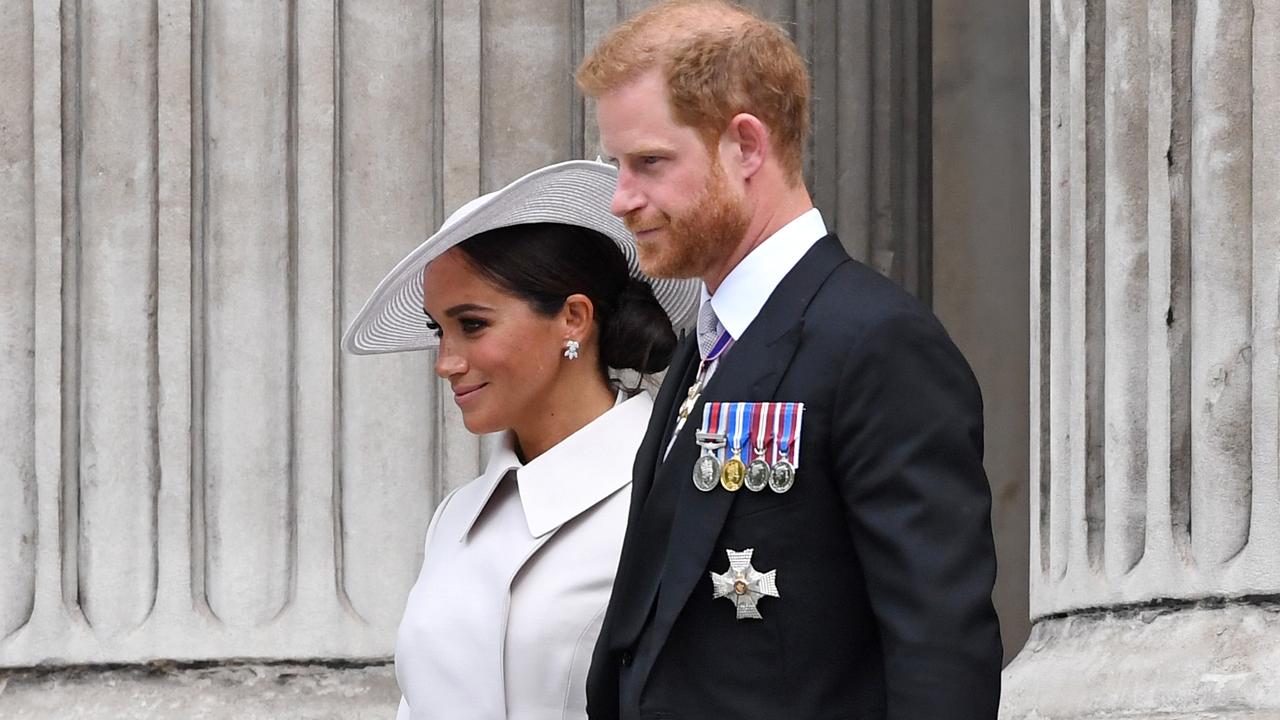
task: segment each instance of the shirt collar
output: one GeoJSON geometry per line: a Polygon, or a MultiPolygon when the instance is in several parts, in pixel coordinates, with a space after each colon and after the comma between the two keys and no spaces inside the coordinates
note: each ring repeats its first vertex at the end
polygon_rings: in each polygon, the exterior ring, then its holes
{"type": "Polygon", "coordinates": [[[721,324],[735,340],[739,339],[758,314],[776,287],[812,246],[829,233],[819,210],[812,208],[785,225],[755,248],[730,271],[713,296],[709,294],[704,282],[701,293],[703,303],[710,302],[721,324]]]}
{"type": "Polygon", "coordinates": [[[494,450],[478,483],[483,489],[483,499],[463,529],[460,541],[464,541],[499,484],[509,471],[515,469],[521,504],[530,533],[535,539],[553,531],[631,482],[634,457],[644,433],[652,407],[652,398],[645,392],[626,400],[620,392],[616,405],[524,466],[515,453],[514,436],[508,431],[494,450]]]}

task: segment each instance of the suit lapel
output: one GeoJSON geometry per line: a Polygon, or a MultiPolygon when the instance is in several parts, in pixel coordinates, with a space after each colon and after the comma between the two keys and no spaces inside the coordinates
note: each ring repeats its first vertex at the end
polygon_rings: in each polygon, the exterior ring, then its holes
{"type": "Polygon", "coordinates": [[[678,405],[683,399],[696,365],[696,347],[691,335],[683,334],[676,347],[665,379],[656,398],[645,436],[637,453],[633,471],[633,488],[630,512],[630,524],[634,524],[653,484],[656,469],[662,460],[664,450],[673,430],[678,405]]]}
{"type": "MultiPolygon", "coordinates": [[[[689,474],[699,451],[690,434],[677,443],[668,462],[659,468],[658,482],[678,482],[680,488],[666,556],[653,631],[660,632],[663,640],[696,583],[704,574],[719,535],[736,495],[717,487],[710,492],[702,492],[693,485],[689,474]]],[[[794,322],[782,327],[775,325],[771,328],[782,332],[772,337],[751,331],[758,327],[755,323],[722,361],[704,393],[704,402],[758,402],[772,399],[780,382],[796,351],[803,325],[798,317],[794,322]]],[[[700,420],[702,411],[699,407],[696,417],[700,420]]]]}
{"type": "Polygon", "coordinates": [[[660,648],[697,582],[703,577],[736,494],[718,488],[704,494],[692,484],[689,474],[699,451],[692,437],[706,402],[758,402],[774,400],[777,389],[799,347],[805,311],[816,292],[839,264],[850,260],[833,234],[818,242],[784,278],[749,327],[720,362],[690,420],[673,447],[667,462],[658,467],[655,482],[680,484],[665,562],[662,567],[658,602],[650,632],[656,633],[660,648]]]}

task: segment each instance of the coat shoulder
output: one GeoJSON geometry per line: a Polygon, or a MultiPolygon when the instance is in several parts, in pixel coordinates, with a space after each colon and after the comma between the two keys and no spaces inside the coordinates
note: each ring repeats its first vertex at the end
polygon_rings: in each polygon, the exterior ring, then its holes
{"type": "Polygon", "coordinates": [[[942,325],[929,307],[890,279],[857,260],[847,259],[834,269],[815,295],[806,313],[806,331],[814,330],[819,333],[847,343],[857,343],[868,336],[896,326],[951,340],[942,325]]]}

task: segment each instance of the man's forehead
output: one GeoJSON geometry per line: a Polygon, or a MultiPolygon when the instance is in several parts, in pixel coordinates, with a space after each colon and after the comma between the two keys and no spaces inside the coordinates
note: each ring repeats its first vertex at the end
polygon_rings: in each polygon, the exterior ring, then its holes
{"type": "Polygon", "coordinates": [[[605,155],[614,156],[629,154],[673,152],[680,140],[679,136],[692,129],[678,125],[674,120],[667,97],[665,81],[655,69],[597,98],[596,116],[600,134],[601,149],[605,155]]]}

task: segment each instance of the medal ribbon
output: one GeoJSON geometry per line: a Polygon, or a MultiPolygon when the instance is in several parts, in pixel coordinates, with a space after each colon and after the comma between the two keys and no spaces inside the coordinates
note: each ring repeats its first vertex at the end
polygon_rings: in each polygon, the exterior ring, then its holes
{"type": "Polygon", "coordinates": [[[726,463],[730,456],[729,449],[733,439],[732,430],[729,426],[732,415],[733,403],[722,402],[717,404],[718,426],[726,435],[726,444],[718,451],[721,461],[726,463]]]}
{"type": "Polygon", "coordinates": [[[780,454],[783,446],[787,441],[782,433],[782,414],[784,409],[785,403],[775,403],[773,407],[773,415],[771,425],[771,432],[775,437],[777,441],[772,444],[772,450],[769,462],[771,466],[777,463],[780,458],[780,454]]]}
{"type": "Polygon", "coordinates": [[[804,403],[794,403],[795,423],[795,431],[791,439],[793,459],[792,462],[794,468],[798,469],[800,466],[800,444],[799,439],[801,435],[801,428],[804,411],[804,403]]]}
{"type": "Polygon", "coordinates": [[[707,403],[704,407],[704,415],[702,425],[704,430],[709,433],[713,434],[717,432],[720,425],[719,409],[720,403],[707,403]]]}
{"type": "Polygon", "coordinates": [[[770,403],[758,403],[753,410],[753,428],[752,433],[756,441],[748,448],[751,460],[762,459],[767,445],[771,438],[766,438],[766,431],[769,425],[770,403]]]}
{"type": "MultiPolygon", "coordinates": [[[[724,353],[733,342],[732,336],[725,329],[716,340],[707,356],[702,362],[703,367],[708,365],[718,359],[720,355],[724,353]]],[[[701,375],[701,367],[699,373],[701,375]]]]}
{"type": "Polygon", "coordinates": [[[778,450],[781,459],[787,459],[793,466],[796,464],[791,452],[794,442],[793,427],[793,422],[795,418],[796,403],[781,403],[783,429],[780,439],[778,450]]]}
{"type": "Polygon", "coordinates": [[[750,403],[724,403],[728,406],[733,425],[726,428],[728,432],[731,454],[726,454],[726,458],[735,457],[741,459],[743,446],[746,444],[750,430],[749,419],[743,417],[750,403]]]}
{"type": "MultiPolygon", "coordinates": [[[[725,329],[716,340],[707,358],[700,360],[694,383],[690,389],[691,394],[686,401],[690,412],[701,392],[702,385],[705,380],[705,375],[708,367],[724,353],[733,342],[732,336],[725,329]]],[[[667,453],[674,444],[676,437],[684,425],[687,415],[681,415],[678,419],[672,436],[667,446],[667,453]]],[[[704,406],[703,427],[707,426],[708,415],[706,406],[704,406]]]]}

